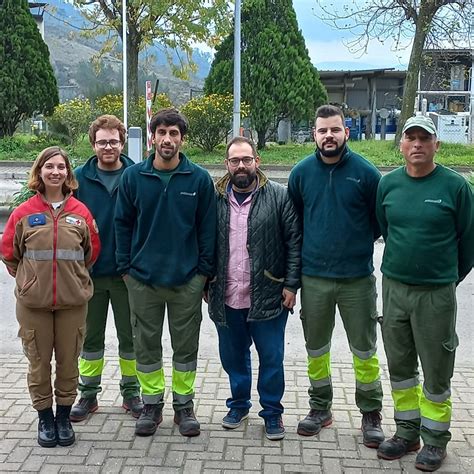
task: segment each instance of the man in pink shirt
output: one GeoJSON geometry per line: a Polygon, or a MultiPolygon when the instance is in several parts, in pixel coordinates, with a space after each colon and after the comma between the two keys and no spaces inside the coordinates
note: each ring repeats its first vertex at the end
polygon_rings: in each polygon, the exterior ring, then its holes
{"type": "Polygon", "coordinates": [[[265,421],[265,433],[268,439],[277,440],[284,438],[285,431],[282,420],[283,407],[281,401],[284,391],[284,336],[288,313],[295,304],[297,290],[300,286],[300,243],[301,237],[298,217],[285,187],[269,180],[259,168],[260,160],[253,142],[243,137],[236,137],[227,144],[225,165],[228,173],[216,183],[218,197],[216,269],[216,276],[209,286],[209,315],[216,324],[219,337],[219,351],[222,364],[230,379],[231,397],[226,401],[229,411],[221,424],[228,429],[236,429],[249,414],[251,387],[251,367],[250,348],[253,342],[259,355],[259,371],[257,387],[262,408],[259,414],[265,421]]]}

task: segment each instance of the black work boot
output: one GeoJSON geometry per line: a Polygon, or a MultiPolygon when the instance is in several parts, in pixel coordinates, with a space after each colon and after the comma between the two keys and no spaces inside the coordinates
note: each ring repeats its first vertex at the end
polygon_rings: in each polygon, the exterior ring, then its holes
{"type": "Polygon", "coordinates": [[[75,440],[75,434],[70,421],[69,416],[70,418],[71,406],[69,405],[57,405],[55,422],[56,426],[56,433],[59,446],[69,446],[73,444],[75,440]]]}
{"type": "Polygon", "coordinates": [[[332,415],[330,410],[321,410],[311,409],[307,416],[299,422],[297,430],[297,434],[304,436],[311,436],[316,435],[320,432],[322,428],[331,425],[332,421],[332,415]]]}
{"type": "Polygon", "coordinates": [[[139,418],[136,423],[135,434],[139,436],[149,436],[153,435],[156,431],[158,426],[162,421],[162,407],[157,404],[145,404],[139,418]]]}
{"type": "Polygon", "coordinates": [[[98,410],[98,404],[97,399],[95,396],[91,398],[80,398],[77,404],[72,407],[70,415],[70,420],[74,422],[82,421],[86,419],[89,413],[92,413],[98,410]]]}
{"type": "Polygon", "coordinates": [[[56,433],[54,419],[54,414],[51,407],[46,409],[40,410],[38,412],[38,444],[43,447],[55,447],[57,443],[56,433]]]}
{"type": "Polygon", "coordinates": [[[363,443],[366,447],[373,448],[377,448],[385,439],[385,437],[381,425],[382,418],[379,410],[363,413],[362,420],[361,428],[363,435],[363,443]]]}
{"type": "Polygon", "coordinates": [[[422,449],[418,454],[416,458],[415,465],[416,468],[422,471],[431,472],[436,470],[440,468],[446,456],[446,448],[438,447],[430,445],[425,444],[422,449]]]}
{"type": "Polygon", "coordinates": [[[186,408],[175,412],[174,422],[179,425],[179,430],[181,435],[189,437],[198,436],[200,433],[200,425],[195,416],[193,408],[186,408]]]}
{"type": "Polygon", "coordinates": [[[144,406],[141,397],[137,396],[133,397],[132,397],[125,399],[124,397],[122,406],[125,410],[129,411],[134,418],[139,418],[143,409],[144,406]]]}
{"type": "Polygon", "coordinates": [[[409,441],[396,435],[391,438],[382,442],[379,446],[377,450],[377,456],[382,459],[389,460],[393,460],[401,458],[409,452],[416,451],[420,448],[420,443],[419,438],[413,441],[409,441]]]}

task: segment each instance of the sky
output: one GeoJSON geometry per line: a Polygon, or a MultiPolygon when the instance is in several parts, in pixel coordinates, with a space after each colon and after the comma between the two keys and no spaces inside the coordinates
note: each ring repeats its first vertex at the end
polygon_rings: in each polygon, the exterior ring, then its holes
{"type": "MultiPolygon", "coordinates": [[[[372,41],[369,46],[368,53],[363,56],[352,54],[343,43],[344,39],[348,40],[352,37],[349,32],[336,30],[325,24],[316,16],[317,10],[317,0],[293,0],[293,5],[297,15],[299,27],[302,31],[310,57],[314,65],[320,70],[343,69],[356,69],[385,68],[406,69],[409,58],[410,50],[391,51],[391,43],[382,44],[376,41],[372,41]]],[[[331,0],[331,4],[343,4],[345,0],[331,0]]]]}

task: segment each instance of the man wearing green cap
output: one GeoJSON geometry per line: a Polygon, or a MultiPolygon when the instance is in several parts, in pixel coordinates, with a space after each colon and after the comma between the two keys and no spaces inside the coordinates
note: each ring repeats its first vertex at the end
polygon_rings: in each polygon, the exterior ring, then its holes
{"type": "Polygon", "coordinates": [[[383,275],[383,315],[382,332],[388,364],[395,412],[396,432],[392,438],[380,444],[377,453],[379,458],[393,460],[420,448],[420,436],[425,444],[415,460],[415,467],[423,471],[434,471],[440,467],[446,455],[446,446],[451,437],[449,430],[451,415],[450,381],[453,374],[455,355],[458,339],[455,329],[456,319],[456,287],[472,269],[474,258],[473,196],[469,185],[463,177],[451,170],[435,163],[434,158],[440,144],[434,122],[424,115],[409,118],[403,129],[400,150],[407,164],[384,176],[380,182],[377,195],[376,213],[385,242],[385,249],[381,268],[383,275]],[[418,357],[421,362],[424,380],[423,387],[418,380],[418,357]]]}

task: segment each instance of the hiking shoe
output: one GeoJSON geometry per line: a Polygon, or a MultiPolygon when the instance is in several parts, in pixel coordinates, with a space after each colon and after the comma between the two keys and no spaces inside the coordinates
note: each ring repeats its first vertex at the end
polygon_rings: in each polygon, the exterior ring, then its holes
{"type": "Polygon", "coordinates": [[[442,465],[443,461],[446,456],[446,448],[438,447],[430,445],[425,444],[422,449],[417,455],[415,463],[416,468],[422,471],[431,472],[437,470],[442,465]]]}
{"type": "Polygon", "coordinates": [[[70,420],[71,406],[69,405],[57,405],[56,410],[55,424],[56,430],[57,441],[60,446],[68,446],[72,445],[75,441],[75,434],[70,420]]]}
{"type": "Polygon", "coordinates": [[[181,435],[189,437],[198,436],[200,433],[200,425],[195,416],[193,408],[186,408],[175,412],[174,418],[174,422],[179,426],[179,431],[181,435]]]}
{"type": "Polygon", "coordinates": [[[131,413],[131,415],[135,418],[139,418],[144,406],[141,397],[137,396],[129,398],[123,399],[123,403],[122,406],[126,411],[131,413]]]}
{"type": "Polygon", "coordinates": [[[264,421],[265,425],[265,436],[270,440],[280,440],[284,438],[285,434],[285,430],[282,419],[280,415],[266,417],[264,421]]]}
{"type": "Polygon", "coordinates": [[[395,435],[391,438],[382,442],[379,446],[377,450],[377,456],[382,459],[389,460],[393,460],[401,458],[409,452],[416,451],[420,448],[420,443],[419,438],[413,441],[410,441],[395,435]]]}
{"type": "Polygon", "coordinates": [[[37,439],[38,443],[41,447],[55,447],[57,444],[56,432],[54,418],[54,414],[52,408],[46,408],[48,409],[38,410],[38,435],[37,439]]]}
{"type": "Polygon", "coordinates": [[[156,431],[158,426],[162,421],[162,407],[157,404],[145,404],[139,417],[136,423],[135,434],[139,436],[149,436],[153,435],[156,431]]]}
{"type": "Polygon", "coordinates": [[[297,434],[304,436],[312,436],[316,435],[320,432],[322,428],[331,425],[332,421],[332,415],[330,410],[321,410],[311,409],[307,416],[299,422],[297,430],[297,434]]]}
{"type": "Polygon", "coordinates": [[[363,435],[363,443],[366,447],[373,448],[377,448],[385,439],[385,437],[381,425],[382,418],[379,410],[363,413],[362,420],[361,428],[363,435]]]}
{"type": "Polygon", "coordinates": [[[85,420],[90,413],[94,413],[98,409],[98,405],[97,398],[93,397],[94,398],[80,398],[77,404],[72,407],[69,418],[73,422],[77,422],[85,420]]]}
{"type": "Polygon", "coordinates": [[[234,429],[240,426],[243,420],[247,419],[249,415],[249,411],[246,409],[241,409],[231,408],[222,421],[222,427],[229,429],[234,429]]]}

